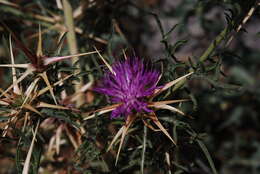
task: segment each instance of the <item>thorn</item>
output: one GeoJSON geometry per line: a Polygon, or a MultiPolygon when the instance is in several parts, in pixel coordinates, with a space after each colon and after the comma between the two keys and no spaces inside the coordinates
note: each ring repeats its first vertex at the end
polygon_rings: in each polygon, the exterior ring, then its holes
{"type": "Polygon", "coordinates": [[[43,54],[42,47],[42,38],[41,25],[39,24],[38,39],[37,51],[36,56],[37,54],[37,59],[42,58],[43,54]]]}
{"type": "Polygon", "coordinates": [[[108,68],[112,74],[116,75],[116,74],[113,70],[112,68],[107,62],[104,58],[103,56],[102,58],[102,56],[95,46],[94,47],[94,48],[97,52],[99,56],[108,68]]]}
{"type": "Polygon", "coordinates": [[[75,57],[87,55],[97,53],[97,51],[92,51],[90,52],[84,53],[72,55],[65,56],[55,57],[49,57],[44,59],[43,62],[44,60],[44,65],[48,65],[56,62],[66,60],[64,59],[69,59],[75,57]]]}
{"type": "MultiPolygon", "coordinates": [[[[13,78],[12,76],[13,82],[13,92],[18,95],[21,95],[21,92],[19,88],[18,84],[14,84],[17,79],[15,67],[12,67],[12,74],[13,78]]],[[[9,34],[9,43],[11,60],[11,64],[14,65],[15,65],[13,52],[12,47],[12,43],[11,34],[9,34]]]]}

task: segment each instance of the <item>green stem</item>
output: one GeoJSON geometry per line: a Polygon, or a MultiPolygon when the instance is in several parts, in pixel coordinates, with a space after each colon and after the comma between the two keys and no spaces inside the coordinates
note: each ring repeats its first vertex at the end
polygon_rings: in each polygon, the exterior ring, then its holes
{"type": "Polygon", "coordinates": [[[143,142],[142,151],[141,166],[141,174],[144,174],[144,169],[145,155],[146,148],[147,134],[147,128],[144,124],[144,129],[143,142]]]}
{"type": "Polygon", "coordinates": [[[201,61],[199,62],[204,62],[213,52],[215,49],[222,41],[226,36],[227,35],[229,30],[228,31],[228,27],[225,27],[224,29],[216,38],[210,45],[208,48],[199,59],[201,61]]]}
{"type": "Polygon", "coordinates": [[[202,150],[206,157],[212,170],[213,174],[218,174],[217,170],[216,169],[213,161],[208,150],[205,145],[202,141],[197,139],[196,141],[202,150]]]}

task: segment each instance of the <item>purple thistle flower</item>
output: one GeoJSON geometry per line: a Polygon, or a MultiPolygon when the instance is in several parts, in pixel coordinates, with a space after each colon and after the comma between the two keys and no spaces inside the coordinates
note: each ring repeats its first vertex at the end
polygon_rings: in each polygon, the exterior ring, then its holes
{"type": "Polygon", "coordinates": [[[126,117],[136,112],[149,112],[153,111],[148,108],[147,100],[149,96],[150,96],[154,93],[155,89],[158,89],[157,83],[159,79],[160,74],[158,70],[153,69],[150,64],[146,63],[138,57],[133,58],[128,58],[127,60],[115,62],[112,66],[113,72],[107,71],[101,82],[94,90],[100,93],[110,96],[113,103],[121,103],[121,105],[116,108],[111,114],[111,118],[115,118],[120,116],[124,116],[126,117]]]}

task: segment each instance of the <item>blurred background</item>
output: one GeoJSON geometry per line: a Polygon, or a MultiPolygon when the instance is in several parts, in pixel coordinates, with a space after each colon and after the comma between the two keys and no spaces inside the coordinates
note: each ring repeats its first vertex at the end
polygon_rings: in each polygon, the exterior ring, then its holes
{"type": "MultiPolygon", "coordinates": [[[[154,132],[148,128],[148,143],[145,158],[144,173],[151,174],[172,173],[177,174],[181,173],[204,174],[214,173],[233,174],[256,174],[260,172],[260,129],[259,124],[260,96],[260,6],[257,0],[131,0],[74,0],[69,2],[71,6],[77,45],[79,53],[93,50],[94,45],[103,53],[110,63],[123,57],[123,49],[129,56],[134,55],[149,59],[162,69],[163,76],[160,83],[164,84],[192,70],[196,72],[187,82],[161,96],[157,100],[170,99],[189,98],[193,102],[177,106],[192,118],[184,117],[167,111],[158,111],[158,116],[171,135],[175,133],[178,138],[178,147],[173,147],[166,137],[159,132],[154,132]],[[219,39],[224,30],[228,29],[219,39]],[[205,53],[210,53],[204,58],[205,53]]],[[[109,115],[86,122],[79,121],[86,129],[86,134],[80,135],[70,123],[65,121],[62,117],[57,120],[50,120],[54,114],[49,111],[41,110],[47,116],[42,121],[38,144],[34,153],[34,160],[38,159],[39,163],[30,164],[36,169],[30,172],[44,174],[55,173],[59,174],[94,173],[127,173],[131,174],[140,173],[141,149],[144,130],[141,120],[136,123],[123,148],[118,165],[114,167],[115,151],[106,154],[107,146],[124,120],[110,120],[109,115]],[[57,128],[63,129],[60,151],[47,154],[51,137],[57,133],[57,128]],[[77,141],[77,148],[68,140],[71,134],[77,141]],[[48,118],[48,122],[42,123],[48,118]]],[[[10,28],[24,44],[28,48],[33,52],[37,49],[38,29],[40,23],[43,36],[43,50],[46,57],[54,56],[58,41],[66,31],[66,19],[64,15],[64,1],[30,0],[14,0],[10,1],[0,0],[0,64],[10,64],[10,57],[8,41],[9,33],[2,24],[10,28]]],[[[14,129],[19,127],[18,122],[7,137],[1,138],[0,149],[0,174],[20,173],[31,138],[29,128],[27,134],[23,135],[14,129]],[[25,137],[24,147],[18,145],[19,137],[25,137]]],[[[88,90],[83,94],[87,102],[80,109],[85,112],[100,108],[109,103],[105,97],[88,90]]],[[[96,55],[92,55],[88,58],[80,60],[81,69],[85,72],[91,72],[96,82],[102,75],[100,59],[96,55]]],[[[6,89],[11,83],[11,70],[6,68],[0,68],[0,89],[6,89]]],[[[18,46],[14,44],[13,48],[16,63],[29,63],[28,59],[18,46]]],[[[69,41],[65,38],[61,48],[60,55],[70,55],[69,41]]],[[[64,70],[71,64],[67,61],[57,64],[57,69],[62,68],[65,73],[72,71],[71,69],[64,70]]],[[[68,82],[62,88],[73,94],[71,87],[72,82],[68,82]]],[[[0,127],[2,132],[6,123],[1,117],[0,127]]],[[[72,119],[76,120],[81,116],[75,116],[73,112],[68,114],[72,119]]],[[[88,83],[89,78],[88,74],[84,76],[84,83],[88,83]]],[[[24,89],[30,82],[24,81],[24,89]]],[[[34,119],[29,127],[35,125],[34,119]]],[[[18,74],[24,71],[18,69],[18,74]]],[[[48,96],[43,100],[48,100],[48,96]]]]}

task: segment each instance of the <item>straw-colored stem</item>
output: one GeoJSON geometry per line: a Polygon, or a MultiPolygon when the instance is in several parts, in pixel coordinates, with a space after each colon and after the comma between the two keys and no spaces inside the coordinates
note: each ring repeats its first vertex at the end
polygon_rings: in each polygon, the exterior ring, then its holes
{"type": "MultiPolygon", "coordinates": [[[[241,24],[237,27],[236,32],[237,33],[240,31],[245,24],[250,18],[253,14],[255,10],[259,4],[260,3],[256,4],[252,7],[250,9],[247,14],[243,19],[241,24]]],[[[232,35],[229,39],[227,43],[226,42],[226,47],[229,46],[229,45],[232,41],[234,37],[234,35],[232,35]]]]}
{"type": "MultiPolygon", "coordinates": [[[[67,0],[63,0],[64,16],[64,22],[66,26],[68,31],[66,36],[67,38],[70,54],[76,54],[78,53],[78,49],[77,44],[75,30],[73,17],[73,13],[72,8],[70,4],[67,0]]],[[[83,85],[82,77],[81,79],[80,77],[80,81],[75,81],[75,93],[78,93],[83,85]]],[[[84,102],[84,96],[85,95],[82,94],[78,95],[78,100],[77,98],[76,105],[77,107],[81,106],[84,102]]],[[[74,57],[73,59],[72,57],[72,64],[73,64],[80,60],[79,59],[78,57],[74,57]]],[[[80,68],[79,64],[76,64],[77,68],[80,68]]]]}

